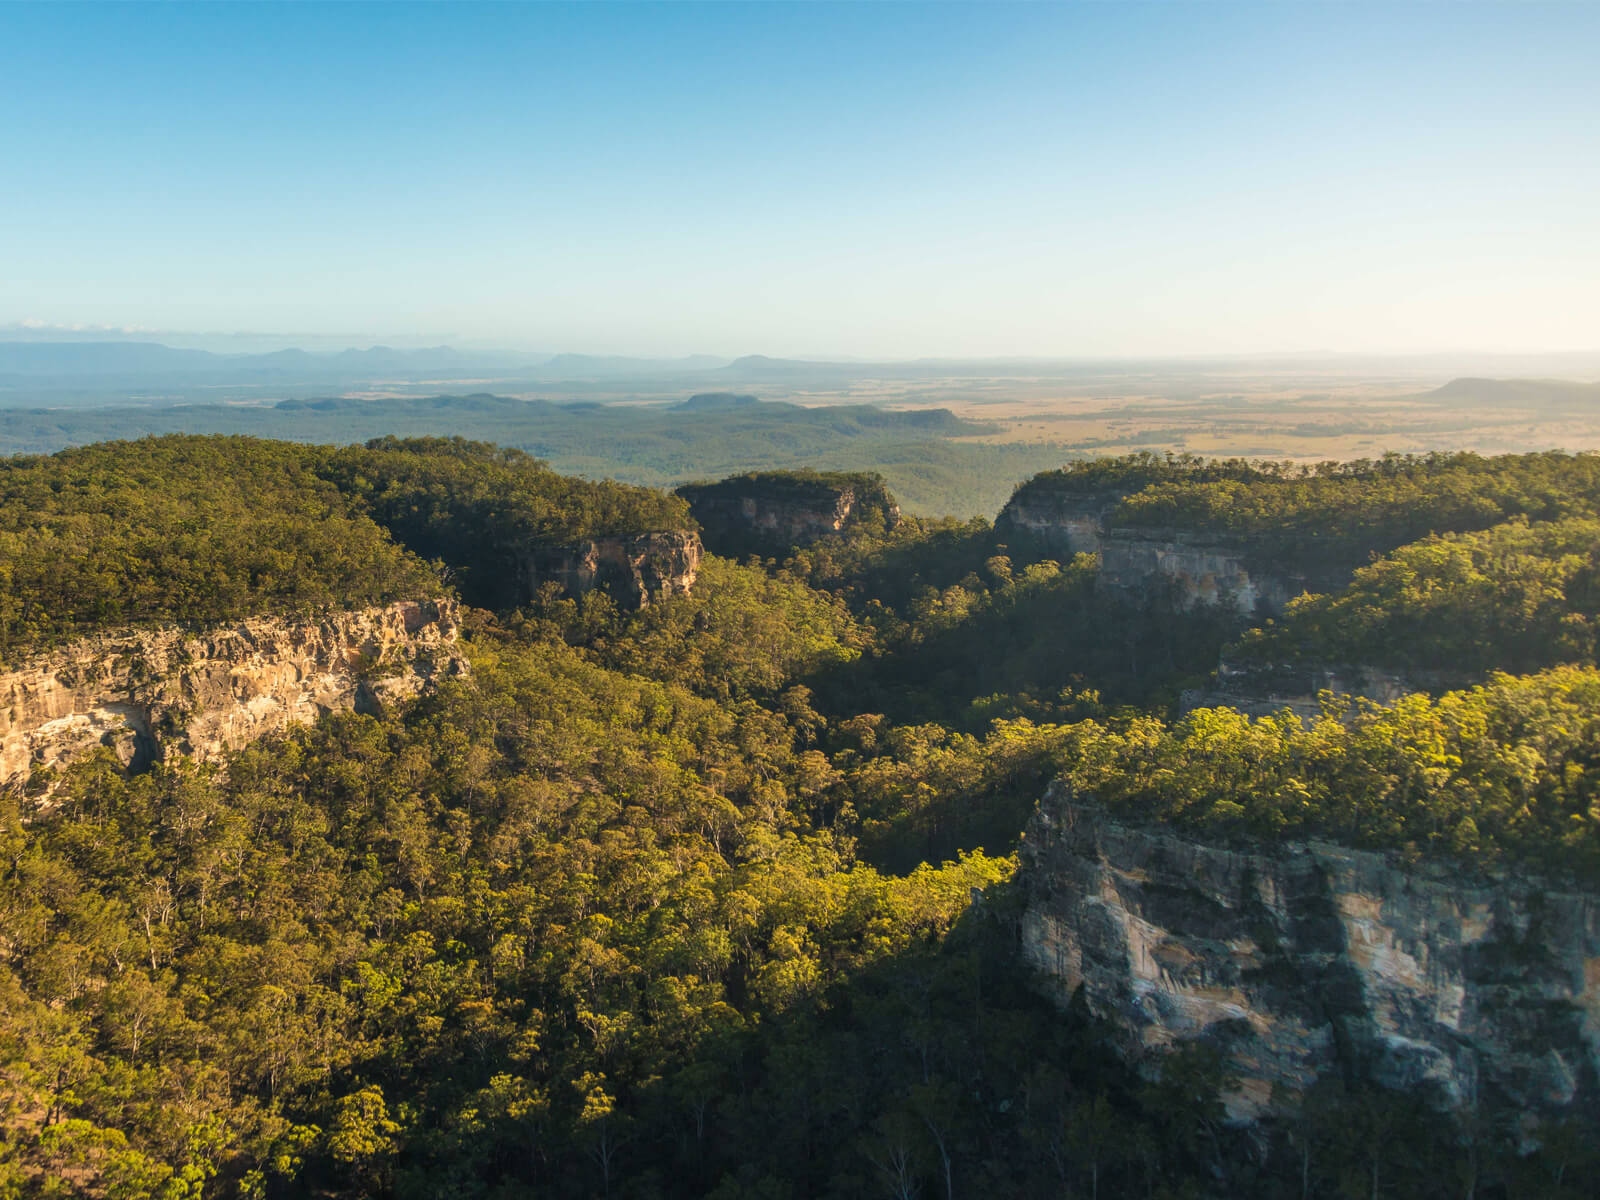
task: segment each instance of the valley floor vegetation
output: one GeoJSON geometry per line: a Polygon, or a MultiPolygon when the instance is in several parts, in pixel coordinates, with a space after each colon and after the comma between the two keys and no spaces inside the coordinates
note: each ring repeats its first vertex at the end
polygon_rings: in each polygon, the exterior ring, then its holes
{"type": "Polygon", "coordinates": [[[128,779],[108,753],[70,768],[47,810],[23,793],[0,799],[0,1197],[752,1197],[1574,1197],[1590,1194],[1600,1142],[1580,1121],[1493,1125],[1431,1113],[1405,1096],[1319,1087],[1300,1121],[1241,1131],[1224,1120],[1220,1061],[1194,1049],[1135,1073],[1090,1013],[1043,1002],[1019,959],[1015,845],[1038,797],[1057,776],[1121,811],[1238,839],[1323,836],[1491,869],[1508,862],[1600,881],[1600,696],[1587,577],[1600,537],[1590,460],[1440,460],[1263,485],[1252,467],[1119,460],[1093,468],[1155,490],[1148,506],[1210,512],[1249,496],[1251,530],[1267,527],[1273,494],[1292,525],[1318,504],[1349,512],[1457,488],[1476,525],[1413,525],[1339,595],[1305,599],[1278,625],[1248,633],[1238,615],[1102,593],[1092,557],[1061,561],[972,519],[880,522],[766,559],[708,556],[692,594],[628,614],[599,593],[507,602],[500,564],[521,542],[688,524],[681,502],[657,492],[565,480],[524,455],[452,440],[384,441],[345,451],[239,439],[159,439],[10,462],[0,469],[6,656],[110,622],[219,621],[247,612],[459,591],[472,670],[384,718],[342,714],[245,749],[220,768],[173,762],[128,779]],[[1451,657],[1399,632],[1440,613],[1477,613],[1520,595],[1517,620],[1472,626],[1480,687],[1307,721],[1204,710],[1176,719],[1176,699],[1230,652],[1364,653],[1391,645],[1451,657]]]}

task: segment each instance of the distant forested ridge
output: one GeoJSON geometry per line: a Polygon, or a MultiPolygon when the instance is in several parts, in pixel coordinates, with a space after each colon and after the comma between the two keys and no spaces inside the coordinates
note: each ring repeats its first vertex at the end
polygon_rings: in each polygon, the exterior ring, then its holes
{"type": "Polygon", "coordinates": [[[0,453],[47,453],[75,445],[156,434],[234,434],[332,444],[359,443],[378,437],[460,436],[522,450],[560,471],[657,487],[751,470],[817,467],[848,471],[881,470],[908,509],[928,514],[994,515],[1017,480],[1071,456],[1063,447],[1034,444],[992,444],[969,440],[999,427],[961,419],[942,409],[899,411],[864,405],[803,406],[771,401],[732,405],[717,399],[681,405],[563,404],[483,394],[426,397],[293,399],[270,405],[183,404],[74,409],[0,409],[0,453]]]}

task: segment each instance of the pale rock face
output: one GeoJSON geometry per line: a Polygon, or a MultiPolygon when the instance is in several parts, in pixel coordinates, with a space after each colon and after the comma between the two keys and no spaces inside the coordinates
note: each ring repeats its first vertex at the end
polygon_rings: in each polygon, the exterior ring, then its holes
{"type": "MultiPolygon", "coordinates": [[[[861,496],[853,486],[805,482],[789,484],[780,481],[733,478],[714,485],[688,485],[679,491],[689,501],[691,513],[704,529],[714,548],[726,540],[752,539],[773,547],[804,546],[827,534],[840,531],[884,496],[861,496]]],[[[898,506],[889,501],[887,512],[890,527],[901,519],[898,506]]]]}
{"type": "Polygon", "coordinates": [[[1099,586],[1130,594],[1149,594],[1158,587],[1170,589],[1171,597],[1180,609],[1209,604],[1232,608],[1248,616],[1283,613],[1289,601],[1307,589],[1309,580],[1289,572],[1268,570],[1252,559],[1248,547],[1186,530],[1127,529],[1107,528],[1106,519],[1124,496],[1120,493],[1089,495],[1023,489],[1008,504],[996,520],[997,529],[1019,531],[1071,554],[1090,553],[1100,556],[1099,586]]]}
{"type": "Polygon", "coordinates": [[[574,546],[534,549],[523,562],[529,599],[534,598],[545,583],[554,582],[569,596],[583,595],[598,588],[608,592],[622,609],[637,610],[663,598],[690,593],[704,552],[698,535],[691,532],[660,532],[644,534],[586,539],[574,546]]]}
{"type": "Polygon", "coordinates": [[[1119,530],[1101,534],[1101,587],[1144,592],[1155,582],[1163,582],[1174,588],[1178,606],[1214,605],[1234,609],[1247,616],[1262,614],[1281,615],[1290,601],[1307,589],[1307,579],[1284,572],[1272,572],[1250,563],[1246,550],[1181,531],[1119,530]]]}
{"type": "Polygon", "coordinates": [[[61,766],[103,745],[110,747],[129,771],[175,754],[211,761],[262,736],[340,710],[375,711],[416,694],[431,678],[466,673],[466,660],[457,648],[457,607],[453,601],[404,602],[301,621],[256,617],[197,635],[172,627],[97,635],[36,656],[0,674],[0,786],[22,786],[40,768],[61,766]]]}
{"type": "Polygon", "coordinates": [[[1388,856],[1311,841],[1250,852],[1208,844],[1173,831],[1122,824],[1052,788],[1026,834],[1021,878],[1028,897],[1023,924],[1024,950],[1052,995],[1064,1005],[1080,987],[1090,1009],[1118,1028],[1125,1054],[1138,1061],[1184,1041],[1204,1041],[1222,1050],[1240,1086],[1225,1098],[1232,1118],[1243,1122],[1295,1106],[1299,1092],[1328,1075],[1417,1092],[1436,1106],[1557,1113],[1600,1103],[1600,896],[1546,887],[1525,877],[1468,880],[1441,869],[1411,868],[1388,856]]]}
{"type": "Polygon", "coordinates": [[[1101,496],[1022,491],[1009,502],[996,519],[997,530],[1021,532],[1061,548],[1068,554],[1098,554],[1101,550],[1104,518],[1122,497],[1119,493],[1101,496]]]}

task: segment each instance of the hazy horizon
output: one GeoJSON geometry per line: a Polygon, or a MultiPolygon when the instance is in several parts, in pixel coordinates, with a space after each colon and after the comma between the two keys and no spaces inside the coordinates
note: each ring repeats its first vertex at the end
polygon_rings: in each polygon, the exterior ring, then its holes
{"type": "Polygon", "coordinates": [[[0,326],[49,339],[61,331],[264,346],[452,345],[533,353],[901,360],[1172,358],[1251,355],[1557,354],[1595,351],[1600,320],[1600,161],[1592,151],[1600,6],[1580,4],[1371,5],[507,6],[10,6],[0,7],[0,66],[25,116],[0,128],[11,186],[0,193],[7,270],[0,278],[0,326]]]}

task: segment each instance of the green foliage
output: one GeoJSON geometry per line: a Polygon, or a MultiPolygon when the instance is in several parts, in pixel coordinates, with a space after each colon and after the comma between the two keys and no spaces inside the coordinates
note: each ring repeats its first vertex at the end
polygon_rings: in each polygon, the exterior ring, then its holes
{"type": "Polygon", "coordinates": [[[1358,846],[1388,848],[1482,865],[1508,862],[1600,879],[1600,671],[1565,667],[1526,677],[1497,676],[1487,685],[1430,699],[1416,694],[1388,707],[1332,700],[1326,715],[1308,723],[1289,712],[1257,720],[1228,709],[1200,709],[1173,725],[1140,717],[1117,731],[1090,720],[1070,727],[1065,783],[1127,818],[1177,825],[1215,835],[1271,839],[1321,836],[1358,846]]]}
{"type": "Polygon", "coordinates": [[[621,632],[602,647],[603,660],[621,669],[676,682],[719,700],[776,694],[792,681],[856,660],[870,637],[870,631],[853,618],[842,599],[810,588],[786,571],[769,572],[708,555],[691,595],[641,610],[621,632]]]}
{"type": "Polygon", "coordinates": [[[1108,517],[1113,526],[1191,529],[1247,540],[1264,560],[1285,564],[1315,564],[1330,557],[1356,565],[1371,550],[1385,550],[1434,534],[1484,529],[1519,515],[1535,521],[1595,515],[1600,501],[1600,456],[1549,453],[1485,457],[1467,453],[1399,456],[1302,468],[1261,468],[1254,477],[1197,478],[1158,482],[1123,500],[1108,517]]]}
{"type": "Polygon", "coordinates": [[[564,477],[521,451],[450,438],[382,438],[361,447],[323,452],[322,472],[354,504],[405,545],[427,558],[447,562],[468,599],[487,608],[509,607],[522,601],[520,566],[533,546],[571,546],[586,538],[691,528],[686,507],[680,499],[654,490],[564,477]]]}
{"type": "Polygon", "coordinates": [[[1073,452],[1057,445],[978,442],[970,437],[997,431],[993,425],[962,420],[945,410],[892,411],[867,405],[802,406],[767,402],[738,408],[695,411],[667,405],[554,403],[480,394],[370,399],[333,398],[285,401],[275,406],[190,403],[181,406],[0,412],[0,453],[40,453],[107,439],[179,434],[245,435],[311,443],[350,444],[385,436],[409,438],[457,435],[523,450],[568,474],[615,478],[654,489],[743,471],[808,467],[881,472],[909,510],[928,514],[993,515],[1008,497],[1014,480],[1059,463],[1073,452]]]}
{"type": "Polygon", "coordinates": [[[701,526],[709,549],[730,558],[792,550],[791,532],[797,532],[804,541],[820,527],[838,520],[845,539],[877,536],[893,526],[900,513],[880,474],[789,470],[749,473],[714,482],[691,483],[680,486],[675,493],[686,500],[701,526]],[[794,520],[816,522],[810,529],[789,532],[780,524],[770,529],[753,526],[745,511],[746,504],[775,511],[794,520]]]}
{"type": "MultiPolygon", "coordinates": [[[[1320,836],[1478,865],[1525,864],[1600,879],[1600,671],[1570,667],[1386,708],[1333,701],[1320,721],[1203,710],[1173,724],[1126,705],[1162,706],[1237,633],[1232,616],[1099,596],[1094,561],[1032,561],[981,521],[867,522],[778,563],[707,558],[693,594],[623,616],[601,596],[557,597],[467,620],[472,671],[384,718],[337,714],[203,768],[179,759],[127,779],[107,752],[72,766],[47,811],[0,794],[0,1196],[212,1197],[1085,1195],[1347,1195],[1582,1195],[1597,1142],[1582,1121],[1499,1131],[1427,1116],[1384,1095],[1318,1090],[1303,1124],[1239,1134],[1222,1119],[1223,1062],[1199,1047],[1135,1075],[1081,1004],[1063,1015],[1038,997],[1017,954],[1021,904],[1005,854],[1052,776],[1126,817],[1245,839],[1320,836]]],[[[7,603],[58,597],[57,623],[12,624],[18,641],[128,620],[360,601],[442,586],[419,556],[440,559],[471,597],[499,604],[498,583],[526,545],[683,526],[681,500],[618,485],[564,480],[525,455],[449,438],[336,450],[222,439],[164,439],[10,464],[7,603]],[[127,512],[207,559],[170,562],[110,521],[127,512]],[[249,567],[284,543],[302,548],[290,585],[249,567]],[[145,601],[91,606],[147,577],[158,581],[145,601]],[[23,541],[78,536],[31,564],[23,541]]],[[[1431,515],[1550,509],[1578,517],[1408,545],[1249,645],[1298,636],[1307,654],[1410,642],[1437,656],[1487,638],[1494,657],[1593,656],[1587,636],[1595,524],[1583,507],[1586,460],[1537,455],[1524,460],[1407,460],[1320,472],[1145,458],[1086,470],[1067,486],[1279,490],[1283,528],[1337,511],[1391,531],[1394,496],[1433,497],[1431,515]]]]}
{"type": "Polygon", "coordinates": [[[443,591],[435,572],[396,544],[318,473],[319,456],[298,446],[245,439],[162,438],[135,443],[110,443],[42,458],[0,461],[0,651],[58,639],[109,625],[175,620],[196,624],[220,622],[263,611],[303,611],[329,604],[351,606],[443,591]]]}
{"type": "Polygon", "coordinates": [[[1358,571],[1349,585],[1334,594],[1303,597],[1292,603],[1283,620],[1248,632],[1229,656],[1242,664],[1356,663],[1454,673],[1529,672],[1562,663],[1596,663],[1596,632],[1600,617],[1600,522],[1586,518],[1534,524],[1515,522],[1479,532],[1432,537],[1399,548],[1358,571]]]}
{"type": "Polygon", "coordinates": [[[534,545],[566,545],[590,536],[689,527],[682,501],[653,490],[563,478],[523,454],[455,439],[382,440],[366,448],[337,449],[249,439],[176,436],[94,446],[47,457],[0,461],[0,651],[8,652],[112,625],[173,621],[206,626],[262,612],[282,614],[443,594],[448,584],[425,560],[442,561],[471,598],[485,604],[515,603],[521,557],[534,545]]]}
{"type": "Polygon", "coordinates": [[[1226,481],[1252,483],[1280,478],[1295,471],[1290,465],[1271,462],[1254,462],[1238,458],[1222,460],[1187,454],[1139,452],[1135,454],[1089,458],[1037,474],[1016,489],[1014,498],[1027,499],[1034,496],[1056,494],[1096,497],[1136,494],[1157,484],[1180,483],[1195,487],[1226,481]]]}

